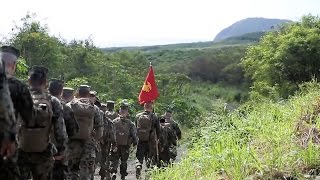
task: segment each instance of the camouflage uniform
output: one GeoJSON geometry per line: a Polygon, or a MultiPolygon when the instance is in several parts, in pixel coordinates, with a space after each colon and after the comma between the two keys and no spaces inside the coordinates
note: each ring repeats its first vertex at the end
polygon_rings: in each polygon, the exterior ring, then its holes
{"type": "Polygon", "coordinates": [[[170,147],[175,147],[177,144],[177,138],[175,130],[174,130],[172,125],[170,123],[166,123],[165,120],[166,119],[161,119],[160,122],[160,126],[159,145],[159,159],[160,161],[158,165],[161,166],[166,166],[169,164],[170,160],[170,147]]]}
{"type": "Polygon", "coordinates": [[[139,113],[136,116],[136,128],[137,126],[137,119],[142,115],[149,115],[152,121],[152,129],[151,129],[149,141],[143,141],[139,140],[138,142],[136,154],[137,160],[136,165],[137,177],[139,177],[141,172],[142,166],[144,159],[146,160],[146,164],[147,168],[150,168],[150,166],[156,164],[157,155],[156,152],[156,146],[157,148],[156,141],[157,137],[159,137],[160,126],[159,121],[157,117],[154,113],[146,111],[139,113]]]}
{"type": "MultiPolygon", "coordinates": [[[[72,109],[65,104],[68,103],[60,98],[62,97],[55,97],[59,99],[63,108],[63,117],[65,122],[66,130],[68,137],[72,137],[75,133],[79,131],[79,127],[77,122],[74,116],[72,109]]],[[[52,176],[50,173],[49,179],[51,177],[52,180],[62,180],[67,178],[67,176],[68,166],[67,161],[65,156],[64,159],[60,160],[55,160],[54,165],[52,172],[52,176]]],[[[54,137],[53,135],[53,143],[54,141],[56,145],[56,141],[54,137]]],[[[54,135],[53,133],[51,134],[54,135]]]]}
{"type": "MultiPolygon", "coordinates": [[[[41,179],[47,179],[47,178],[53,167],[53,155],[63,155],[65,150],[65,145],[67,138],[67,136],[64,122],[63,117],[62,107],[60,101],[56,98],[52,96],[49,96],[52,107],[53,114],[52,119],[53,130],[55,135],[56,143],[56,148],[51,142],[45,151],[41,152],[24,152],[20,147],[18,150],[19,154],[18,155],[18,164],[20,169],[21,175],[21,179],[28,179],[30,172],[34,180],[41,179]]],[[[38,90],[31,89],[32,92],[43,93],[38,90]]],[[[23,127],[26,124],[22,124],[23,127]]]]}
{"type": "MultiPolygon", "coordinates": [[[[27,85],[23,83],[19,80],[13,77],[9,77],[7,80],[8,85],[12,102],[15,112],[15,118],[17,121],[19,117],[21,121],[27,122],[32,120],[33,110],[33,102],[29,91],[27,85]]],[[[0,179],[4,179],[13,180],[18,179],[19,173],[18,167],[16,162],[17,154],[12,157],[4,161],[2,156],[0,156],[0,179]]],[[[9,119],[4,119],[3,120],[1,116],[0,123],[0,143],[6,139],[12,142],[16,142],[16,132],[17,134],[16,125],[17,122],[12,122],[12,120],[8,122],[9,119]]],[[[1,50],[0,54],[5,51],[5,47],[1,47],[1,50]]],[[[16,50],[17,52],[13,54],[16,55],[16,60],[20,53],[16,50]]],[[[6,60],[1,55],[0,60],[1,62],[6,60]]],[[[5,78],[4,76],[0,78],[5,78]]],[[[4,91],[4,89],[1,90],[4,91]]],[[[0,87],[3,88],[5,87],[0,87]]]]}
{"type": "Polygon", "coordinates": [[[108,179],[110,179],[109,164],[110,164],[109,155],[110,150],[111,146],[116,144],[115,131],[112,120],[106,115],[104,118],[104,134],[103,138],[101,142],[101,156],[100,163],[101,169],[100,167],[99,175],[100,175],[102,180],[105,176],[108,179]]]}
{"type": "MultiPolygon", "coordinates": [[[[120,169],[121,179],[126,179],[124,178],[128,175],[127,170],[127,161],[129,157],[129,153],[130,147],[131,144],[136,145],[138,140],[137,135],[136,129],[134,124],[128,117],[122,116],[120,115],[119,117],[114,120],[116,136],[117,147],[111,151],[110,160],[111,161],[110,168],[110,172],[113,173],[112,179],[115,179],[119,163],[119,159],[121,159],[120,169]],[[121,140],[125,140],[122,143],[121,140]]],[[[129,104],[123,102],[121,106],[122,109],[128,110],[129,104]]]]}
{"type": "MultiPolygon", "coordinates": [[[[67,150],[68,164],[69,170],[68,179],[76,180],[81,179],[87,180],[91,179],[92,175],[93,171],[94,172],[97,143],[96,143],[102,135],[102,130],[101,132],[102,124],[103,126],[99,108],[96,106],[94,106],[95,111],[94,120],[94,137],[91,138],[87,140],[78,139],[74,139],[71,137],[68,143],[68,152],[67,150]]],[[[65,106],[69,106],[69,108],[64,110],[67,113],[71,113],[71,104],[69,103],[65,106]]],[[[66,121],[69,120],[66,117],[66,121]]]]}
{"type": "MultiPolygon", "coordinates": [[[[182,139],[181,138],[181,131],[179,126],[177,122],[172,119],[174,118],[165,118],[165,122],[170,124],[172,126],[172,130],[173,129],[178,140],[182,139]]],[[[170,146],[170,159],[172,159],[172,161],[175,161],[177,154],[177,146],[170,146]]]]}

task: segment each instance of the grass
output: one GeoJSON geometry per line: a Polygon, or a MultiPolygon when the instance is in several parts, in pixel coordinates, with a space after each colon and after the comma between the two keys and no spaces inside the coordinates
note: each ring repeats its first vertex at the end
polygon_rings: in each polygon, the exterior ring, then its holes
{"type": "Polygon", "coordinates": [[[256,102],[249,102],[237,111],[231,113],[211,114],[202,119],[201,128],[196,128],[190,142],[192,142],[187,156],[180,163],[169,168],[154,171],[152,175],[152,179],[244,179],[248,178],[257,179],[272,179],[288,177],[295,177],[301,179],[304,175],[309,173],[320,167],[320,152],[319,143],[312,143],[310,140],[305,146],[301,146],[301,142],[305,140],[309,135],[313,126],[319,127],[319,118],[314,116],[315,125],[303,121],[303,117],[306,115],[320,112],[320,106],[313,105],[320,100],[320,89],[317,84],[285,101],[275,102],[267,100],[256,102]]]}

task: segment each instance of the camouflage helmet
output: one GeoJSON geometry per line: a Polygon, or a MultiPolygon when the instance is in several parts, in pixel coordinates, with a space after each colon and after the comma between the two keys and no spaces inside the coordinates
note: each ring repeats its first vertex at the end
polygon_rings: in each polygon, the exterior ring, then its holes
{"type": "Polygon", "coordinates": [[[120,108],[123,109],[129,109],[130,103],[125,99],[121,101],[120,104],[120,108]]]}

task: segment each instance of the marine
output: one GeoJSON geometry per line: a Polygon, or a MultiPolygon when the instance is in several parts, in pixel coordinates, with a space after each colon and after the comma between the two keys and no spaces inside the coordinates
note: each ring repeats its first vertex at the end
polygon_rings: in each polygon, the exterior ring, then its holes
{"type": "Polygon", "coordinates": [[[169,123],[163,118],[161,118],[160,121],[160,125],[159,144],[158,146],[159,150],[159,159],[158,166],[161,167],[167,167],[170,162],[170,147],[176,146],[177,144],[177,138],[175,130],[174,130],[172,125],[169,123]]]}
{"type": "Polygon", "coordinates": [[[114,101],[107,101],[107,104],[101,104],[101,110],[103,111],[104,115],[104,134],[100,145],[101,147],[100,169],[99,174],[101,176],[101,180],[107,179],[107,180],[111,178],[109,169],[110,163],[110,158],[109,154],[111,148],[115,148],[116,146],[116,139],[114,126],[111,118],[115,118],[118,117],[118,114],[114,112],[115,113],[109,113],[113,111],[114,107],[114,101]]]}
{"type": "MultiPolygon", "coordinates": [[[[103,131],[103,123],[101,117],[99,108],[94,105],[89,99],[90,95],[90,86],[86,85],[81,85],[78,90],[77,97],[65,105],[72,109],[74,116],[76,120],[79,125],[79,132],[69,138],[67,154],[68,158],[68,169],[69,167],[68,179],[75,180],[81,179],[88,180],[92,178],[95,166],[96,150],[96,142],[100,141],[103,131]]],[[[65,121],[68,121],[67,117],[65,121]]]]}
{"type": "Polygon", "coordinates": [[[17,143],[16,139],[17,133],[17,125],[18,121],[28,122],[32,120],[33,114],[33,102],[29,91],[27,85],[22,82],[14,77],[15,72],[18,59],[20,55],[19,50],[14,47],[10,46],[2,46],[0,49],[0,101],[0,139],[1,143],[0,160],[0,179],[16,180],[19,176],[19,172],[17,162],[17,155],[16,151],[17,143]]]}
{"type": "MultiPolygon", "coordinates": [[[[62,180],[67,178],[67,173],[68,169],[67,165],[67,161],[65,157],[60,157],[56,156],[52,173],[49,178],[53,179],[54,180],[62,180]]],[[[56,79],[51,79],[49,83],[49,87],[48,89],[50,94],[58,99],[59,99],[64,111],[70,107],[66,106],[66,101],[62,98],[62,94],[64,90],[64,82],[60,80],[56,79]]],[[[69,121],[65,121],[66,131],[68,136],[71,137],[76,133],[78,132],[79,128],[74,116],[73,111],[69,109],[70,110],[66,112],[70,112],[69,114],[63,113],[63,117],[69,121]]],[[[53,130],[52,133],[51,137],[53,137],[52,141],[56,144],[56,140],[54,138],[53,130]]]]}
{"type": "Polygon", "coordinates": [[[138,141],[137,137],[136,130],[134,123],[128,118],[129,112],[128,113],[129,108],[129,104],[128,103],[123,101],[120,105],[119,115],[120,116],[113,120],[116,134],[116,148],[114,148],[111,152],[110,161],[111,159],[110,170],[111,174],[112,172],[112,180],[116,180],[116,175],[119,164],[119,159],[121,160],[120,167],[120,171],[121,179],[126,179],[124,178],[128,175],[127,170],[127,161],[129,157],[129,153],[130,147],[131,145],[136,146],[138,141]]]}
{"type": "MultiPolygon", "coordinates": [[[[181,134],[181,130],[178,123],[174,120],[172,116],[173,110],[170,108],[168,108],[163,116],[163,119],[164,117],[166,123],[169,123],[172,127],[172,128],[174,131],[178,141],[179,140],[180,140],[182,136],[181,134]]],[[[172,162],[175,161],[177,154],[177,146],[170,146],[170,158],[172,162]]]]}
{"type": "Polygon", "coordinates": [[[46,180],[53,167],[53,159],[56,157],[64,157],[65,149],[65,145],[67,137],[63,116],[62,107],[60,101],[53,96],[49,95],[46,89],[48,74],[48,69],[42,66],[33,66],[29,74],[29,84],[35,110],[35,115],[30,122],[22,122],[20,126],[18,145],[19,143],[18,154],[18,163],[21,174],[21,179],[27,179],[31,173],[33,180],[44,179],[46,180]],[[51,128],[53,129],[56,142],[56,147],[51,141],[50,136],[51,128]]]}
{"type": "Polygon", "coordinates": [[[139,139],[137,147],[136,155],[137,159],[136,166],[136,178],[139,179],[141,175],[142,165],[145,158],[146,161],[146,165],[148,169],[152,166],[150,165],[156,165],[159,157],[159,154],[157,144],[159,136],[160,128],[160,126],[158,118],[153,112],[153,103],[151,102],[146,102],[148,103],[144,103],[144,111],[142,112],[137,114],[135,119],[135,123],[137,130],[138,139],[139,139]]]}

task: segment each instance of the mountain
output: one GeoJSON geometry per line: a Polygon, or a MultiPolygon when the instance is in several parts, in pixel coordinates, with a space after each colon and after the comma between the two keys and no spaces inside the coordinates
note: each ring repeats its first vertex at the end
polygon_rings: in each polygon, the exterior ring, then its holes
{"type": "Polygon", "coordinates": [[[257,18],[248,18],[239,21],[224,29],[216,35],[215,39],[213,40],[216,42],[233,37],[236,37],[241,36],[245,34],[259,32],[271,31],[271,30],[279,28],[279,26],[286,23],[291,22],[290,20],[278,19],[257,18]]]}

